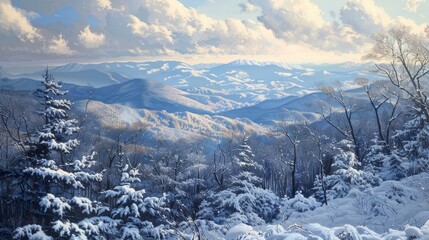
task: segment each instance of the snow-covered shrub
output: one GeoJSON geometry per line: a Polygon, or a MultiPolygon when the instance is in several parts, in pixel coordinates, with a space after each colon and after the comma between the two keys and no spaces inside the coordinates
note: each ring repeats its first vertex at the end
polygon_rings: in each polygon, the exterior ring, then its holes
{"type": "Polygon", "coordinates": [[[292,213],[297,212],[304,212],[313,210],[321,205],[319,201],[318,203],[315,198],[311,196],[307,198],[300,192],[297,192],[294,198],[289,199],[285,199],[284,204],[283,202],[282,213],[284,214],[283,218],[288,218],[292,213]]]}
{"type": "Polygon", "coordinates": [[[207,192],[208,195],[201,205],[198,215],[201,219],[207,219],[212,220],[219,224],[223,224],[227,222],[231,224],[240,222],[253,225],[264,224],[262,223],[268,222],[275,218],[279,212],[280,200],[273,192],[256,186],[255,183],[257,183],[261,180],[248,172],[242,172],[237,177],[233,177],[231,186],[227,189],[219,192],[207,192]]]}
{"type": "MultiPolygon", "coordinates": [[[[365,226],[354,226],[347,224],[341,226],[329,228],[321,225],[317,223],[313,223],[302,225],[295,224],[285,229],[281,228],[273,231],[273,226],[270,225],[262,229],[262,234],[266,239],[273,240],[296,239],[303,239],[316,240],[329,239],[352,240],[360,239],[373,240],[408,239],[406,240],[417,239],[427,239],[424,237],[429,236],[429,221],[428,221],[420,228],[412,226],[406,226],[404,231],[390,229],[389,232],[382,234],[377,233],[365,226]]],[[[260,239],[260,237],[256,231],[249,226],[245,225],[237,225],[231,229],[231,234],[226,236],[236,237],[231,239],[240,239],[236,238],[247,234],[250,237],[244,239],[260,239]]]]}
{"type": "Polygon", "coordinates": [[[250,226],[243,223],[241,223],[234,226],[226,233],[225,238],[227,240],[233,240],[246,239],[259,240],[263,240],[264,238],[256,231],[250,226]]]}
{"type": "Polygon", "coordinates": [[[226,226],[217,224],[212,221],[208,220],[202,220],[198,219],[194,220],[189,219],[188,221],[184,221],[179,224],[179,228],[183,238],[190,239],[220,239],[224,236],[228,229],[227,230],[226,226]]]}

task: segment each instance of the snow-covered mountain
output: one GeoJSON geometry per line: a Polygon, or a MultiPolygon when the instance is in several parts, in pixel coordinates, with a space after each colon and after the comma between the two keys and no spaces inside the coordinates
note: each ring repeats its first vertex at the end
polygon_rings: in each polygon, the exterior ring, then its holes
{"type": "Polygon", "coordinates": [[[207,146],[216,146],[216,139],[224,137],[232,130],[237,130],[245,132],[251,132],[260,135],[266,135],[270,131],[257,124],[250,121],[234,119],[217,115],[210,116],[205,114],[200,114],[189,112],[179,112],[173,113],[161,110],[138,109],[120,104],[110,104],[99,101],[90,101],[82,100],[75,103],[78,110],[85,111],[90,114],[102,125],[107,125],[111,124],[113,118],[118,120],[119,122],[131,125],[138,123],[143,124],[146,128],[146,136],[144,144],[151,146],[157,140],[196,142],[206,141],[211,142],[207,146]]]}
{"type": "MultiPolygon", "coordinates": [[[[267,100],[257,104],[250,106],[223,112],[218,114],[233,118],[245,118],[257,123],[271,125],[280,121],[289,121],[302,122],[306,121],[313,122],[321,119],[320,110],[320,106],[326,105],[331,105],[337,108],[337,103],[325,94],[320,92],[316,92],[301,96],[291,96],[279,99],[267,100]]],[[[371,111],[368,104],[368,100],[363,90],[361,89],[354,89],[346,92],[346,98],[353,98],[354,103],[364,105],[359,111],[371,111]]]]}
{"type": "MultiPolygon", "coordinates": [[[[370,65],[351,63],[317,65],[313,64],[293,65],[280,62],[265,62],[249,60],[237,60],[226,64],[204,65],[193,66],[177,61],[129,62],[119,62],[92,64],[69,64],[53,68],[52,72],[57,79],[67,83],[71,83],[84,86],[102,87],[119,84],[133,78],[147,79],[183,90],[190,93],[189,97],[203,104],[211,106],[215,112],[224,111],[252,105],[271,99],[280,99],[290,96],[302,96],[317,91],[319,84],[330,84],[341,85],[345,88],[353,88],[357,87],[353,81],[356,77],[377,78],[378,77],[369,71],[370,65]]],[[[19,78],[23,77],[40,79],[41,72],[31,74],[12,76],[7,77],[19,78]]]]}
{"type": "MultiPolygon", "coordinates": [[[[55,78],[64,83],[68,83],[83,86],[91,86],[96,88],[101,87],[118,84],[126,81],[130,79],[117,72],[105,72],[94,69],[84,69],[77,71],[59,71],[56,69],[49,70],[55,78]]],[[[38,80],[43,80],[43,71],[39,71],[37,72],[28,74],[14,75],[9,74],[5,76],[12,79],[27,78],[38,80]]]]}

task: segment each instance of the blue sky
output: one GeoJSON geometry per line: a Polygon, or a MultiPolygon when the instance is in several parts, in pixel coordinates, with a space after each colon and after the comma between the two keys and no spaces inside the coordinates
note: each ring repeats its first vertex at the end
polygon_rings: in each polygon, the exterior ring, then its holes
{"type": "Polygon", "coordinates": [[[0,64],[5,65],[27,62],[87,62],[123,60],[146,60],[169,59],[185,61],[190,63],[209,62],[225,62],[240,58],[261,60],[282,61],[293,63],[308,62],[324,62],[359,61],[372,45],[371,36],[395,26],[406,25],[414,29],[416,33],[429,35],[428,20],[429,0],[84,0],[80,1],[58,0],[0,0],[0,52],[0,64]]]}

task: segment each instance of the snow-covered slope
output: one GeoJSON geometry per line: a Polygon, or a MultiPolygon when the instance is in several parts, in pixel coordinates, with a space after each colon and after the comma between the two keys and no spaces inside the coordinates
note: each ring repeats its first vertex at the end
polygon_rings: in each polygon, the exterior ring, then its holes
{"type": "Polygon", "coordinates": [[[108,104],[98,101],[90,101],[89,104],[85,101],[76,102],[75,107],[82,111],[86,110],[91,114],[102,124],[108,124],[112,122],[112,118],[117,119],[119,122],[131,125],[136,123],[140,123],[146,126],[148,135],[146,144],[150,145],[153,140],[160,139],[172,141],[184,140],[189,141],[195,141],[199,142],[205,139],[210,139],[214,142],[215,139],[222,136],[232,130],[250,132],[262,135],[266,135],[270,131],[250,121],[239,120],[235,120],[222,116],[212,116],[187,112],[171,113],[161,110],[138,109],[118,104],[108,104]]]}
{"type": "Polygon", "coordinates": [[[320,206],[311,211],[301,212],[296,211],[286,218],[280,219],[277,223],[255,227],[242,224],[232,227],[226,235],[226,239],[235,239],[239,236],[246,236],[250,239],[268,239],[273,240],[296,239],[351,239],[355,240],[362,239],[374,240],[381,239],[387,240],[400,239],[429,239],[429,206],[428,202],[429,196],[429,173],[423,173],[398,181],[385,181],[378,187],[367,189],[362,192],[355,190],[345,197],[329,201],[327,206],[320,206]]]}
{"type": "MultiPolygon", "coordinates": [[[[312,93],[302,96],[290,96],[285,98],[268,100],[262,102],[254,105],[220,113],[219,114],[232,118],[246,118],[258,123],[267,124],[269,125],[279,121],[289,120],[299,122],[307,121],[312,122],[320,119],[320,106],[328,104],[336,107],[337,105],[335,101],[334,101],[324,93],[316,92],[317,93],[312,93]]],[[[345,92],[346,98],[353,98],[355,103],[355,104],[368,103],[367,97],[362,89],[356,89],[345,92]]],[[[370,111],[368,104],[360,104],[364,106],[359,111],[370,111]]]]}
{"type": "Polygon", "coordinates": [[[131,107],[140,109],[142,108],[154,110],[165,110],[169,112],[176,112],[189,111],[201,113],[207,113],[211,112],[210,107],[202,104],[186,96],[188,93],[172,87],[164,85],[151,81],[140,79],[134,79],[120,84],[94,89],[93,96],[92,98],[106,103],[116,103],[131,107]]]}

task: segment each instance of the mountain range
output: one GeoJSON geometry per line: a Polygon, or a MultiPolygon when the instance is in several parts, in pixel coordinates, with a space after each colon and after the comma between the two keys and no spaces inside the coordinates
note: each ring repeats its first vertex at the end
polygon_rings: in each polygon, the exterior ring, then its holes
{"type": "MultiPolygon", "coordinates": [[[[215,132],[242,125],[241,129],[252,129],[262,133],[266,129],[258,124],[272,125],[279,121],[304,121],[315,122],[321,118],[317,111],[319,105],[331,100],[318,90],[320,85],[331,85],[345,89],[352,97],[365,101],[364,91],[356,90],[361,87],[354,82],[355,78],[381,79],[370,71],[370,64],[361,64],[349,63],[317,65],[313,64],[294,65],[276,62],[262,62],[246,60],[237,60],[226,64],[192,66],[181,62],[173,61],[139,62],[122,62],[91,64],[69,64],[50,68],[50,72],[58,80],[64,82],[64,88],[69,91],[68,96],[74,101],[81,102],[89,100],[96,104],[91,108],[94,115],[98,107],[100,113],[108,109],[121,116],[122,120],[130,122],[137,121],[158,122],[157,128],[170,131],[174,130],[176,135],[180,132],[207,135],[204,131],[215,132]]],[[[43,68],[37,72],[10,75],[5,67],[3,77],[0,81],[0,89],[29,91],[34,90],[42,79],[43,68]]],[[[102,114],[96,114],[100,119],[102,114]]]]}

